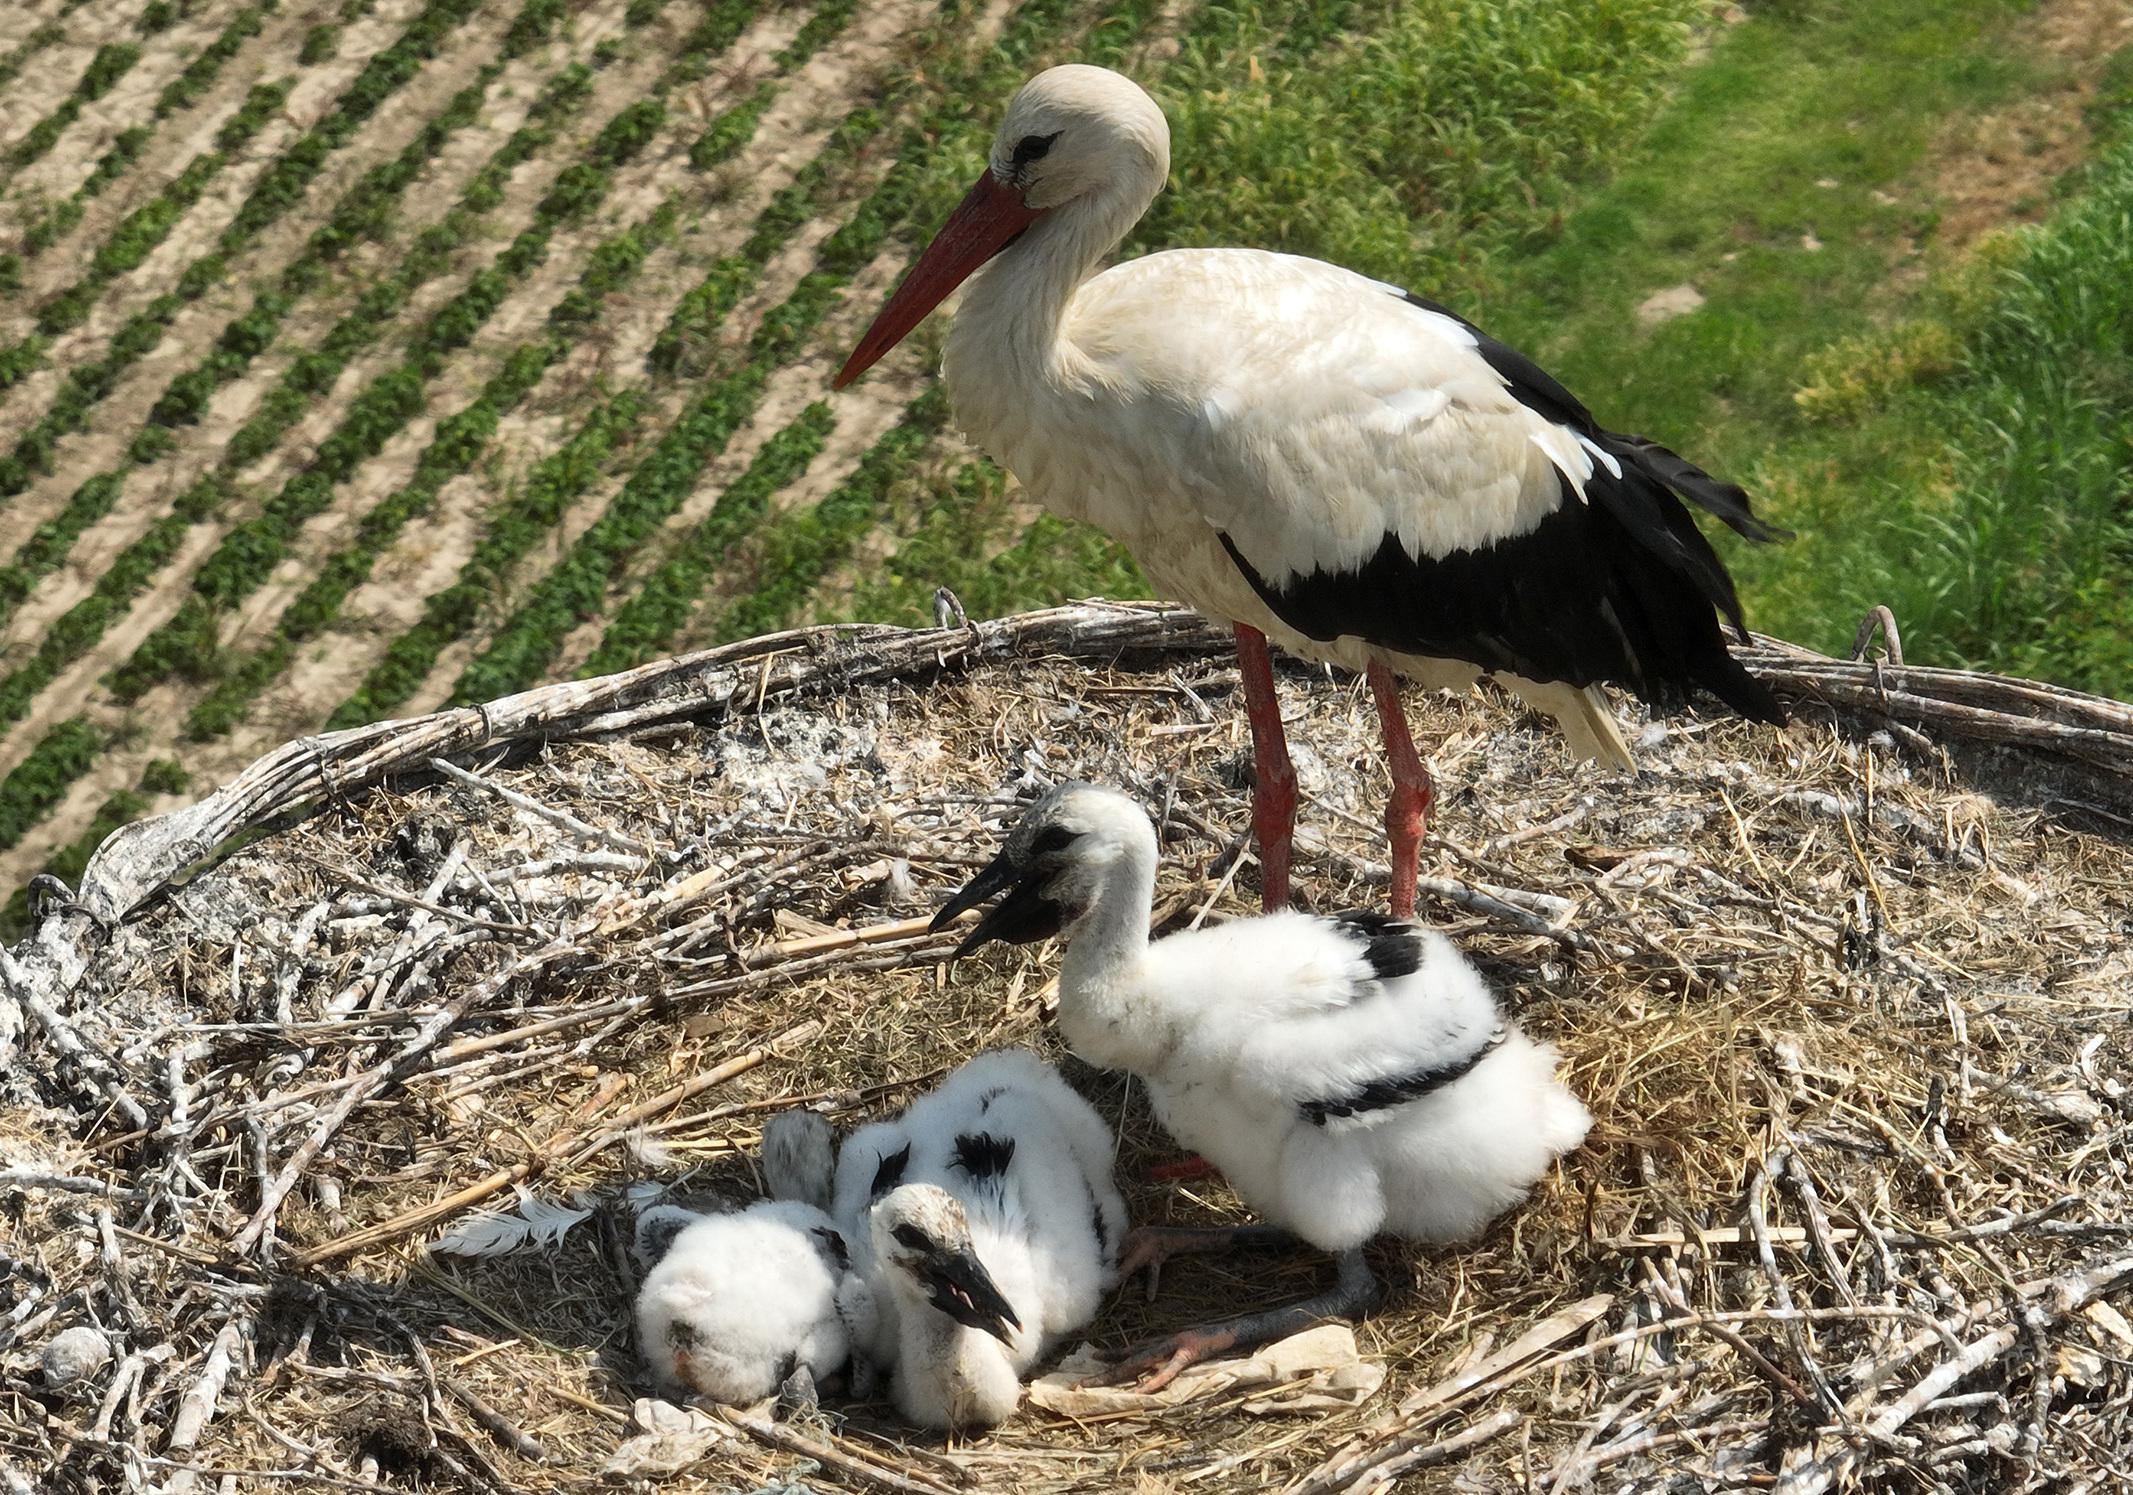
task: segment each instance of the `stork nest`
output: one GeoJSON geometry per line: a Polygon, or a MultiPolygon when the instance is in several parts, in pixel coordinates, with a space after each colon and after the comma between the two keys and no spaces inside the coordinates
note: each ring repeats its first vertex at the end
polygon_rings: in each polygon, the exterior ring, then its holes
{"type": "MultiPolygon", "coordinates": [[[[643,1196],[746,1198],[761,1120],[797,1103],[857,1125],[987,1046],[1023,1042],[1055,1056],[1049,946],[950,965],[926,913],[988,855],[1017,797],[1073,776],[1140,795],[1163,828],[1159,927],[1255,911],[1244,721],[1225,637],[1177,610],[1094,605],[935,633],[845,629],[788,635],[467,710],[291,744],[197,806],[121,831],[0,968],[0,1483],[12,1489],[591,1489],[640,1416],[627,1227],[643,1196]],[[471,1213],[528,1199],[587,1212],[552,1244],[474,1257],[426,1249],[471,1213]],[[111,1355],[61,1387],[54,1338],[87,1326],[111,1355]]],[[[1410,698],[1440,788],[1425,854],[1422,914],[1474,956],[1523,1025],[1556,1042],[1597,1126],[1525,1204],[1461,1247],[1375,1249],[1392,1297],[1357,1339],[1388,1376],[1361,1406],[1284,1411],[1278,1388],[1072,1418],[1029,1406],[990,1436],[947,1444],[911,1432],[882,1404],[698,1420],[670,1488],[1371,1490],[1412,1469],[1455,1489],[2121,1489],[2133,1453],[2132,1138],[2126,707],[1990,677],[1831,661],[1766,642],[1744,657],[1796,705],[1786,732],[1693,718],[1643,727],[1636,776],[1573,769],[1550,731],[1489,695],[1410,698]]],[[[1282,682],[1303,791],[1298,885],[1319,909],[1383,902],[1382,771],[1369,697],[1350,679],[1296,667],[1282,682]]],[[[1257,1257],[1174,1264],[1155,1300],[1123,1292],[1087,1331],[1099,1349],[1314,1288],[1325,1264],[1257,1257]]],[[[1069,1063],[1069,1073],[1120,1129],[1120,1178],[1140,1222],[1209,1222],[1242,1213],[1218,1182],[1150,1183],[1174,1152],[1125,1081],[1069,1063]]]]}

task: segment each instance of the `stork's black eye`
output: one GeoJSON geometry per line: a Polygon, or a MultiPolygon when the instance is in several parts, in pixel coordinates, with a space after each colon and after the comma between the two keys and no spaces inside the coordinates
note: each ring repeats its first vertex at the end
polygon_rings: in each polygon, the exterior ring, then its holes
{"type": "Polygon", "coordinates": [[[922,1231],[910,1224],[902,1224],[893,1228],[892,1235],[900,1244],[912,1249],[924,1249],[928,1243],[922,1231]]]}
{"type": "Polygon", "coordinates": [[[1011,166],[1018,171],[1044,157],[1058,137],[1059,132],[1042,136],[1034,135],[1026,136],[1015,145],[1011,156],[1011,166]]]}
{"type": "Polygon", "coordinates": [[[1033,840],[1031,847],[1031,856],[1042,856],[1062,851],[1078,839],[1079,833],[1061,825],[1047,825],[1039,831],[1033,840]]]}

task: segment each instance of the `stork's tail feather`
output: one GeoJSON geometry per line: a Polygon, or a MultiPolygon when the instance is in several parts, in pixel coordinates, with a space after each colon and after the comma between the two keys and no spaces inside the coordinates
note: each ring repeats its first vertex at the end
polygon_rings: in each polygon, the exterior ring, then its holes
{"type": "Polygon", "coordinates": [[[1713,514],[1738,533],[1752,541],[1768,543],[1791,538],[1793,533],[1754,516],[1750,497],[1741,486],[1719,479],[1649,438],[1611,433],[1602,434],[1600,444],[1610,453],[1633,464],[1680,497],[1713,514]]]}
{"type": "Polygon", "coordinates": [[[1704,658],[1697,661],[1695,672],[1696,683],[1745,718],[1770,725],[1783,726],[1789,721],[1788,713],[1766,686],[1756,678],[1720,643],[1704,658]]]}
{"type": "Polygon", "coordinates": [[[1564,735],[1565,743],[1574,761],[1597,761],[1615,770],[1634,771],[1635,763],[1630,745],[1624,736],[1603,688],[1598,685],[1580,687],[1563,682],[1538,682],[1501,671],[1494,677],[1512,690],[1528,706],[1553,718],[1564,735]]]}

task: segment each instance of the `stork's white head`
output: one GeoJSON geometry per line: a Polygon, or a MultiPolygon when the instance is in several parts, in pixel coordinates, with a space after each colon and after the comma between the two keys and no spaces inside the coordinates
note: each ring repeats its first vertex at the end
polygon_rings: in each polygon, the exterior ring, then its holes
{"type": "Polygon", "coordinates": [[[926,1303],[963,1326],[978,1329],[1010,1346],[1022,1322],[979,1257],[962,1203],[946,1191],[931,1184],[908,1184],[891,1191],[872,1206],[868,1219],[876,1260],[889,1268],[889,1284],[906,1301],[926,1303]]]}
{"type": "Polygon", "coordinates": [[[1169,130],[1160,108],[1137,83],[1109,69],[1080,64],[1054,66],[1026,82],[1011,100],[990,152],[989,169],[995,179],[1014,188],[1027,208],[1047,212],[1096,192],[1133,199],[1133,215],[1143,211],[1168,176],[1169,130]]]}
{"type": "Polygon", "coordinates": [[[1109,69],[1079,64],[1052,68],[1026,82],[1010,102],[984,171],[877,317],[833,382],[842,389],[898,343],[965,279],[1048,216],[1056,216],[1059,232],[1089,231],[1097,241],[1090,252],[1098,256],[1118,240],[1160,191],[1168,172],[1169,132],[1162,112],[1140,86],[1109,69]]]}
{"type": "Polygon", "coordinates": [[[1157,852],[1153,826],[1141,805],[1119,791],[1071,781],[1049,790],[1026,810],[1010,832],[999,855],[937,913],[932,927],[942,929],[959,914],[1005,891],[1008,895],[989,910],[958,949],[960,955],[991,940],[1028,944],[1070,926],[1095,904],[1108,882],[1123,869],[1143,873],[1154,866],[1157,852]]]}

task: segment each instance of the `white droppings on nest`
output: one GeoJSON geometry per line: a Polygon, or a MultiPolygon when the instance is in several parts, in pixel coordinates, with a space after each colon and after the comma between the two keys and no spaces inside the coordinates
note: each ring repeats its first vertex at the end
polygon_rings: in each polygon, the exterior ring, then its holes
{"type": "Polygon", "coordinates": [[[96,1374],[112,1358],[109,1338],[100,1330],[87,1325],[77,1325],[59,1333],[44,1347],[40,1362],[45,1384],[55,1388],[70,1388],[96,1374]]]}
{"type": "Polygon", "coordinates": [[[744,806],[782,814],[829,786],[832,775],[876,757],[878,734],[872,727],[859,727],[820,712],[780,707],[746,717],[736,732],[721,735],[714,747],[718,769],[744,806]]]}

